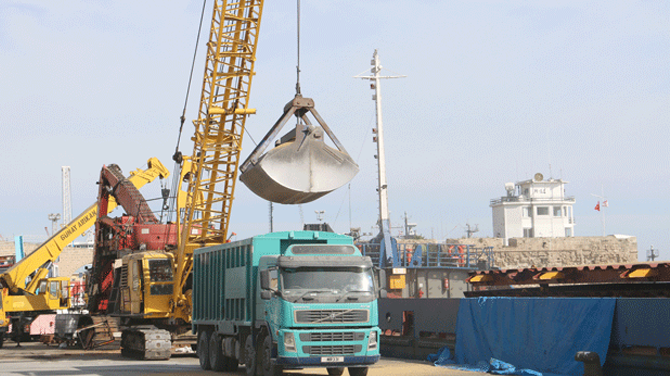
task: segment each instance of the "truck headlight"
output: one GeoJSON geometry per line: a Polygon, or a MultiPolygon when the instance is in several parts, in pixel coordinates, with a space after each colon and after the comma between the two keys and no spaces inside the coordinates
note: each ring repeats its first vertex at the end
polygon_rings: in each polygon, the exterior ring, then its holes
{"type": "Polygon", "coordinates": [[[296,352],[296,345],[295,340],[294,333],[290,332],[285,332],[284,335],[284,347],[285,351],[290,352],[296,352]]]}
{"type": "Polygon", "coordinates": [[[377,331],[374,330],[370,332],[369,336],[368,347],[367,349],[369,350],[373,350],[377,348],[377,343],[378,345],[377,338],[377,331]]]}

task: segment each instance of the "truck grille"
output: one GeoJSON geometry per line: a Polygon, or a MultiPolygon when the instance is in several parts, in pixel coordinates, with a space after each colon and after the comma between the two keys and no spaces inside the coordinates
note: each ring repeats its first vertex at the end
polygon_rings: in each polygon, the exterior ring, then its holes
{"type": "Polygon", "coordinates": [[[343,355],[354,354],[362,350],[362,345],[336,345],[334,346],[303,346],[303,352],[307,354],[314,355],[343,355]]]}
{"type": "Polygon", "coordinates": [[[304,310],[295,312],[295,319],[296,323],[365,323],[369,321],[369,310],[355,310],[304,310]]]}
{"type": "Polygon", "coordinates": [[[302,342],[314,342],[337,341],[362,341],[365,337],[365,333],[361,332],[313,332],[309,333],[301,333],[299,337],[302,342]]]}

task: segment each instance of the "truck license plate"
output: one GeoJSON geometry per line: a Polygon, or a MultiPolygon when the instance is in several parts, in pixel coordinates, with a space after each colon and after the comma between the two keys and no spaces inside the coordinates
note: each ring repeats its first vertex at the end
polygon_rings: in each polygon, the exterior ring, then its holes
{"type": "Polygon", "coordinates": [[[322,363],[331,363],[340,362],[344,362],[344,357],[322,357],[321,359],[322,363]]]}

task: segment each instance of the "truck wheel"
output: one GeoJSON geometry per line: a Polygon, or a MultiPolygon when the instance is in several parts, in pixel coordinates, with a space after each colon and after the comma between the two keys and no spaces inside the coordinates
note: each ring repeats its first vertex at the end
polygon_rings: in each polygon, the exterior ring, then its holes
{"type": "Polygon", "coordinates": [[[3,332],[1,333],[0,334],[0,348],[4,347],[3,346],[5,333],[3,332]]]}
{"type": "Polygon", "coordinates": [[[283,374],[283,370],[281,366],[272,364],[272,341],[269,335],[266,335],[260,344],[259,353],[259,365],[262,376],[278,376],[283,374]]]}
{"type": "Polygon", "coordinates": [[[200,367],[204,370],[209,370],[211,366],[209,356],[209,337],[210,339],[209,331],[202,331],[199,335],[197,346],[197,353],[199,360],[200,367]]]}
{"type": "Polygon", "coordinates": [[[352,376],[366,376],[368,372],[368,367],[348,367],[349,375],[352,376]]]}
{"type": "Polygon", "coordinates": [[[327,370],[329,376],[341,376],[344,372],[344,367],[328,367],[327,370]]]}
{"type": "Polygon", "coordinates": [[[229,372],[236,372],[238,369],[238,361],[236,358],[232,357],[225,357],[225,366],[224,371],[229,372]]]}
{"type": "Polygon", "coordinates": [[[255,376],[256,366],[256,352],[253,343],[253,337],[250,333],[247,337],[245,341],[244,357],[246,370],[246,376],[255,376]]]}
{"type": "Polygon", "coordinates": [[[209,356],[210,366],[212,370],[217,371],[224,371],[226,367],[226,363],[225,358],[222,351],[221,344],[219,337],[216,333],[212,333],[209,340],[209,356]]]}

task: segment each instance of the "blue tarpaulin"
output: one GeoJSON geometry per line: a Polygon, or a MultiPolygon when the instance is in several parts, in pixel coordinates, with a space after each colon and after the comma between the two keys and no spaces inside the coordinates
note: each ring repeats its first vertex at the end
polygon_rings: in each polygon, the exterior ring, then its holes
{"type": "Polygon", "coordinates": [[[539,371],[545,375],[583,375],[583,364],[574,360],[575,354],[579,351],[592,351],[598,353],[602,363],[605,359],[610,339],[616,299],[612,298],[513,298],[482,297],[461,299],[457,321],[455,357],[453,361],[459,365],[471,365],[479,368],[478,364],[487,363],[491,368],[500,367],[508,369],[515,368],[509,374],[530,374],[525,372],[539,371]]]}

